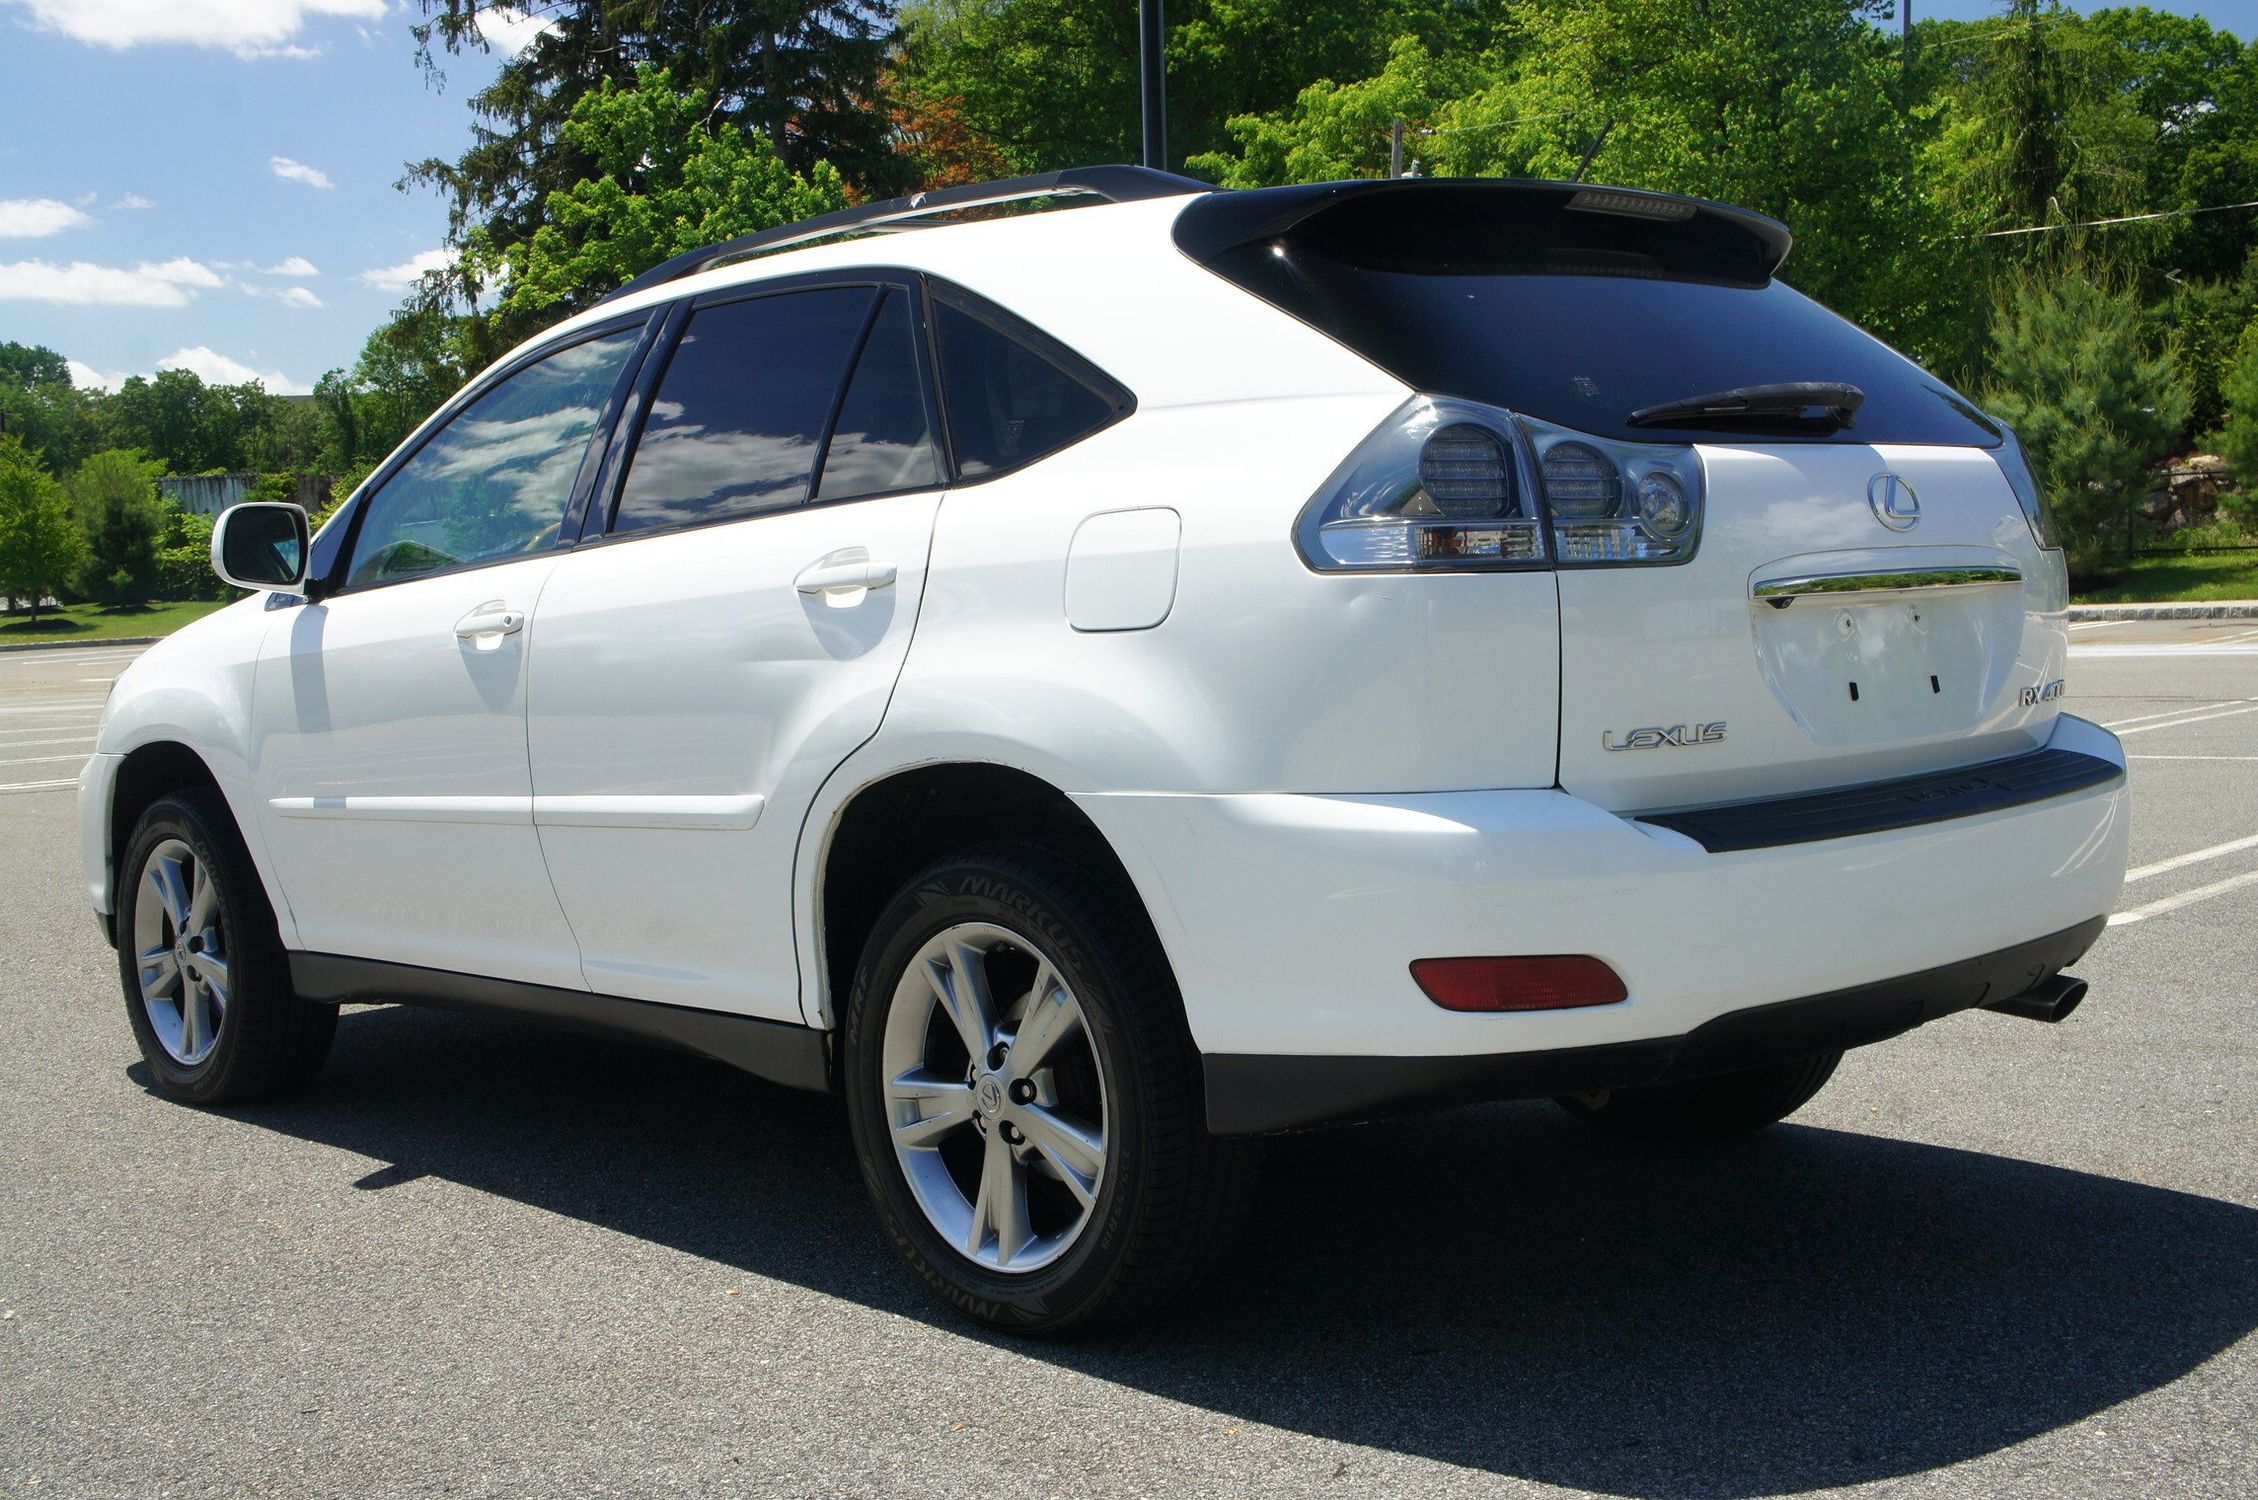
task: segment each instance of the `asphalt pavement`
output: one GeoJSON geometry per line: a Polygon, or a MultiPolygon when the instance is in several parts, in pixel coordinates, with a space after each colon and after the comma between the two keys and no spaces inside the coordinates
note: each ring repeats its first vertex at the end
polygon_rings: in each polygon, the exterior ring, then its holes
{"type": "Polygon", "coordinates": [[[1003,1341],[941,1311],[908,1279],[864,1204],[837,1102],[765,1086],[715,1065],[477,1018],[395,1008],[349,1009],[326,1073],[288,1104],[203,1113],[150,1093],[81,884],[71,790],[106,686],[133,648],[0,655],[0,1184],[0,1494],[85,1495],[1526,1495],[2252,1496],[2258,1483],[2258,627],[2241,623],[2079,626],[2066,706],[2119,728],[2133,757],[2135,874],[2114,925],[2082,965],[2092,998],[2062,1026],[1970,1013],[1856,1054],[1792,1123],[1730,1147],[1610,1148],[1546,1105],[1486,1106],[1278,1141],[1244,1238],[1214,1279],[1169,1316],[1106,1341],[1042,1345],[1003,1341]]]}

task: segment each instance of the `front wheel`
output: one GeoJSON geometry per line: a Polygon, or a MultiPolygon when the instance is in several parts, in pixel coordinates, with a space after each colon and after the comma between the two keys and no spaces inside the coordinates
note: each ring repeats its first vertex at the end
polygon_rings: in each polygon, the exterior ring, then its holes
{"type": "Polygon", "coordinates": [[[878,919],[847,1007],[844,1044],[845,1089],[860,1168],[891,1238],[930,1287],[958,1309],[1003,1329],[1049,1334],[1114,1322],[1164,1300],[1200,1271],[1223,1242],[1228,1214],[1246,1196],[1247,1148],[1204,1131],[1198,1067],[1166,961],[1124,896],[1051,846],[1000,842],[950,857],[912,880],[878,919]]]}
{"type": "Polygon", "coordinates": [[[336,1027],[336,1007],[303,1001],[294,993],[272,910],[225,802],[210,789],[191,789],[159,800],[140,818],[121,860],[116,926],[121,979],[131,1027],[158,1091],[184,1102],[208,1105],[240,1103],[285,1093],[310,1079],[327,1056],[336,1027]]]}
{"type": "Polygon", "coordinates": [[[1678,1136],[1725,1136],[1748,1133],[1780,1121],[1807,1103],[1831,1077],[1843,1055],[1838,1050],[1699,1079],[1562,1097],[1558,1102],[1571,1114],[1605,1130],[1647,1137],[1678,1136]]]}

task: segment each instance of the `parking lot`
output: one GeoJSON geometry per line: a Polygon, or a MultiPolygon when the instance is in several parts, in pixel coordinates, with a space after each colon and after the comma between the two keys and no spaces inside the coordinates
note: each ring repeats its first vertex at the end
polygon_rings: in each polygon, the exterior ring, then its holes
{"type": "MultiPolygon", "coordinates": [[[[911,1282],[865,1206],[837,1102],[765,1086],[717,1066],[463,1015],[355,1007],[316,1086],[287,1104],[204,1114],[148,1091],[80,879],[72,785],[124,646],[0,655],[0,1097],[0,1492],[78,1495],[425,1494],[1493,1495],[1747,1496],[1843,1489],[1893,1495],[2246,1496],[2258,1489],[2258,621],[2077,626],[2066,706],[2124,734],[2136,796],[2132,875],[2115,924],[2081,966],[2093,995],[2060,1027],[1972,1012],[1849,1057],[1831,1085],[1788,1125],[1735,1145],[1633,1149],[1597,1142],[1547,1104],[1489,1106],[1279,1140],[1243,1239],[1213,1281],[1166,1319],[1104,1342],[1009,1343],[944,1314],[911,1282]]],[[[1751,943],[1793,911],[1749,913],[1751,943]]]]}

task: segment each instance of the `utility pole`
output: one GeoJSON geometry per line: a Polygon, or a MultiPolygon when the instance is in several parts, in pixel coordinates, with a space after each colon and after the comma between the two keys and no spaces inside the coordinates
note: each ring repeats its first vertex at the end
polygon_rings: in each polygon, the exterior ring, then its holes
{"type": "Polygon", "coordinates": [[[1404,174],[1404,157],[1405,123],[1400,117],[1392,122],[1391,134],[1389,178],[1401,178],[1404,174]]]}
{"type": "Polygon", "coordinates": [[[1166,170],[1168,166],[1167,137],[1165,115],[1165,69],[1163,0],[1139,0],[1140,68],[1142,119],[1143,165],[1158,170],[1166,170]]]}

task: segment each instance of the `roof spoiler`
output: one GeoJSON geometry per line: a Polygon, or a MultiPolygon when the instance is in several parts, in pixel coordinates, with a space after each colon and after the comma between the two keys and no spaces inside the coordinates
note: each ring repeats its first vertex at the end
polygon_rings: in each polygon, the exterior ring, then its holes
{"type": "Polygon", "coordinates": [[[1703,199],[1646,190],[1528,179],[1367,179],[1363,180],[1211,194],[1187,206],[1173,229],[1179,248],[1205,264],[1263,242],[1328,255],[1376,268],[1412,271],[1654,275],[1758,286],[1770,280],[1793,245],[1788,226],[1764,214],[1703,199]]]}

